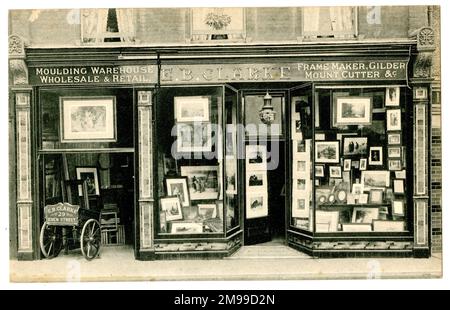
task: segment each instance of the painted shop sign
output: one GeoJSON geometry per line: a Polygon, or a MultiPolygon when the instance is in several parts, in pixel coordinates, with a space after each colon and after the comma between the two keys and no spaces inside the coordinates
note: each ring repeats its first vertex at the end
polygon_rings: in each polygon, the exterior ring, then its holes
{"type": "Polygon", "coordinates": [[[48,205],[44,207],[44,213],[45,219],[48,224],[57,225],[76,225],[78,222],[78,212],[80,207],[77,205],[73,205],[66,203],[60,203],[53,205],[48,205]]]}
{"type": "MultiPolygon", "coordinates": [[[[161,84],[186,84],[209,83],[246,82],[283,81],[322,81],[387,80],[407,80],[407,60],[401,60],[372,60],[350,61],[311,61],[270,64],[201,64],[179,65],[162,65],[160,74],[161,84]]],[[[157,68],[153,65],[148,65],[134,66],[96,66],[74,67],[41,67],[31,68],[30,81],[35,85],[98,84],[152,84],[157,83],[157,68]]]]}

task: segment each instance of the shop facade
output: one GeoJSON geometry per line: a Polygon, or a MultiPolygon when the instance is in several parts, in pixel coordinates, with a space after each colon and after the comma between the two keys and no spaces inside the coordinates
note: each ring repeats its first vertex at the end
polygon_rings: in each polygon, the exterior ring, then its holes
{"type": "MultiPolygon", "coordinates": [[[[87,178],[90,206],[106,213],[112,210],[120,216],[121,242],[133,248],[136,259],[215,258],[230,256],[242,247],[274,240],[315,257],[356,257],[360,256],[429,257],[431,253],[430,155],[432,79],[430,73],[434,41],[428,39],[434,31],[424,26],[411,40],[368,42],[234,45],[230,46],[124,47],[98,47],[26,48],[20,36],[10,36],[10,101],[14,122],[10,127],[16,167],[12,206],[18,259],[40,259],[39,232],[44,222],[43,207],[62,200],[61,182],[87,178]]],[[[104,243],[112,242],[106,233],[104,243]]]]}

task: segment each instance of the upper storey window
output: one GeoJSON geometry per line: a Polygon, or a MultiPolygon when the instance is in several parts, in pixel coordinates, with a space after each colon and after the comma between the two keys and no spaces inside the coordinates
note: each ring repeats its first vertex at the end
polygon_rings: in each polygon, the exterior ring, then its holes
{"type": "Polygon", "coordinates": [[[120,42],[135,42],[135,36],[133,14],[133,9],[125,9],[119,8],[117,9],[82,9],[82,30],[81,28],[82,35],[82,42],[85,43],[120,42]]]}
{"type": "Polygon", "coordinates": [[[356,7],[309,7],[303,8],[303,38],[339,38],[344,39],[356,37],[357,27],[356,29],[357,22],[356,7]]]}

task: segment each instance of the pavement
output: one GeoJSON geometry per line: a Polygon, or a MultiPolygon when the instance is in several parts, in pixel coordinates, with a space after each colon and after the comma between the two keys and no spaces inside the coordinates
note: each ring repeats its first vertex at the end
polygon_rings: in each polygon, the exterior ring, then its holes
{"type": "Polygon", "coordinates": [[[103,247],[99,258],[89,261],[85,260],[79,250],[49,260],[29,261],[10,260],[10,282],[73,282],[84,281],[88,282],[109,281],[153,281],[220,280],[310,280],[333,279],[426,279],[442,277],[442,255],[436,255],[426,259],[402,258],[359,258],[321,259],[313,258],[288,248],[263,250],[262,248],[244,247],[232,257],[223,259],[205,260],[176,260],[142,261],[135,260],[132,248],[125,246],[117,247],[103,247]]]}

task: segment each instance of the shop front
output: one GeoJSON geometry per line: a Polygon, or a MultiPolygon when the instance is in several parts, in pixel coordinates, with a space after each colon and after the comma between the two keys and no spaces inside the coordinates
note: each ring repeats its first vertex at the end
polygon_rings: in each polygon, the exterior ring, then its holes
{"type": "MultiPolygon", "coordinates": [[[[229,256],[244,246],[269,242],[286,245],[316,257],[393,256],[429,257],[429,236],[428,153],[429,117],[428,80],[416,78],[416,42],[403,43],[369,44],[340,44],[236,47],[224,49],[219,47],[186,47],[177,49],[123,48],[62,50],[32,49],[26,51],[30,85],[29,128],[18,118],[17,133],[28,133],[32,137],[30,175],[35,182],[28,211],[33,215],[28,231],[24,230],[19,216],[19,249],[28,239],[33,258],[39,258],[38,231],[43,222],[43,207],[61,200],[61,185],[70,180],[87,179],[89,205],[112,217],[105,220],[103,244],[131,244],[137,259],[211,258],[229,256]],[[110,223],[124,234],[108,233],[110,223]]],[[[16,116],[21,117],[20,105],[16,102],[16,116]]],[[[21,140],[17,139],[18,156],[21,140]]]]}

